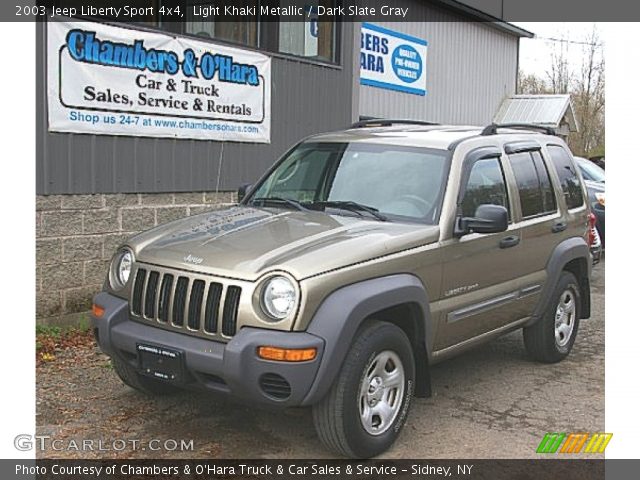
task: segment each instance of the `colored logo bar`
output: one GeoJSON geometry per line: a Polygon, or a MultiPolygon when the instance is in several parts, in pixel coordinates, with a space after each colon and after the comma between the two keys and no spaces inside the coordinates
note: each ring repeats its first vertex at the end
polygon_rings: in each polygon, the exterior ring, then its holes
{"type": "Polygon", "coordinates": [[[589,453],[604,453],[605,450],[613,435],[612,433],[591,433],[546,433],[537,448],[536,453],[547,454],[561,453],[564,454],[589,453]]]}

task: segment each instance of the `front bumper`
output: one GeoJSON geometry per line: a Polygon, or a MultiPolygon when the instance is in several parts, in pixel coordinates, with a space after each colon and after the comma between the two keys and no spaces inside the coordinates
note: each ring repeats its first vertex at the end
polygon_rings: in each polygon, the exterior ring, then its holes
{"type": "Polygon", "coordinates": [[[102,291],[93,301],[105,309],[105,313],[99,318],[92,315],[92,323],[97,342],[104,353],[114,356],[138,369],[137,343],[151,344],[181,351],[183,355],[184,379],[180,386],[187,388],[198,388],[236,396],[245,400],[279,406],[291,406],[300,405],[315,381],[324,349],[324,340],[317,336],[304,332],[289,332],[243,327],[227,344],[166,330],[130,320],[127,301],[102,291]],[[256,354],[258,346],[276,346],[284,348],[316,348],[318,353],[313,361],[295,363],[278,362],[261,359],[256,354]],[[269,387],[275,377],[280,379],[277,391],[269,387]],[[287,390],[287,383],[291,392],[284,397],[282,392],[287,390]]]}

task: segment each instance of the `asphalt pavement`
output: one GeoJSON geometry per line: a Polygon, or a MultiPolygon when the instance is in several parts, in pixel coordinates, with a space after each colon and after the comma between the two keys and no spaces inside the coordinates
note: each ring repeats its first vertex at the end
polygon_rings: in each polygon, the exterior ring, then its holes
{"type": "MultiPolygon", "coordinates": [[[[592,283],[592,318],[581,322],[578,336],[571,355],[561,363],[550,365],[540,364],[528,359],[520,330],[434,367],[432,371],[433,397],[426,399],[415,399],[406,426],[393,448],[383,456],[390,458],[535,458],[537,447],[546,432],[604,432],[604,367],[605,361],[604,324],[604,265],[604,261],[594,268],[592,283]]],[[[39,457],[160,458],[331,458],[316,437],[309,409],[265,410],[202,393],[185,392],[171,397],[149,399],[121,384],[103,354],[93,347],[64,352],[55,361],[37,368],[37,433],[62,441],[37,453],[39,457]],[[68,445],[89,439],[93,441],[94,449],[79,453],[68,445]],[[185,441],[187,449],[183,451],[167,440],[185,441]],[[119,450],[123,443],[114,440],[127,440],[125,449],[119,450]],[[188,448],[191,439],[194,450],[188,448]]]]}

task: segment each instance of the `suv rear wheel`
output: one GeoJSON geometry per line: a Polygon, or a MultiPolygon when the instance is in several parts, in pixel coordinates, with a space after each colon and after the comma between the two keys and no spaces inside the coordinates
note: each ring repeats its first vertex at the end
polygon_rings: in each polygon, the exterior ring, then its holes
{"type": "Polygon", "coordinates": [[[130,365],[112,356],[111,361],[115,371],[118,376],[126,385],[147,395],[154,396],[176,394],[180,389],[174,386],[153,378],[147,377],[139,373],[130,365]]]}
{"type": "Polygon", "coordinates": [[[555,289],[549,306],[541,319],[533,325],[523,330],[526,349],[533,358],[544,363],[555,363],[564,359],[570,352],[575,341],[579,325],[581,300],[578,282],[571,272],[563,271],[555,289]]]}
{"type": "Polygon", "coordinates": [[[406,420],[415,383],[415,364],[411,345],[403,330],[392,324],[375,321],[368,324],[359,331],[334,384],[324,399],[313,407],[313,419],[319,437],[325,446],[335,452],[348,457],[367,458],[375,456],[385,451],[393,444],[406,420]]]}

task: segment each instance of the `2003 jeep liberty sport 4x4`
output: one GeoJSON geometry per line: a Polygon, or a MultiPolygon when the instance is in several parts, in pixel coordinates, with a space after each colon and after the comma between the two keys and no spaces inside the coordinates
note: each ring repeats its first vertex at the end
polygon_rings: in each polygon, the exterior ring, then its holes
{"type": "Polygon", "coordinates": [[[527,350],[537,362],[558,362],[568,355],[574,343],[580,320],[589,317],[593,230],[583,182],[566,145],[551,131],[523,125],[476,127],[444,126],[405,121],[362,121],[346,131],[312,136],[294,147],[252,187],[241,188],[239,205],[190,217],[156,227],[129,240],[115,253],[104,290],[95,297],[92,320],[99,347],[111,357],[116,372],[127,385],[148,394],[164,394],[182,388],[200,388],[234,395],[246,400],[281,406],[311,406],[318,435],[326,447],[348,457],[372,457],[391,447],[407,418],[412,397],[430,395],[430,365],[497,336],[522,327],[527,350]]]}

